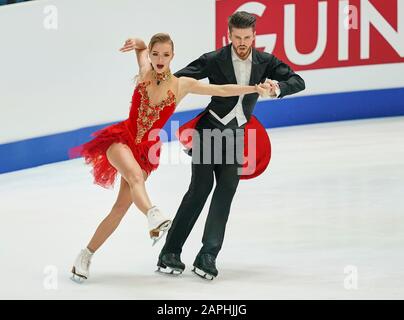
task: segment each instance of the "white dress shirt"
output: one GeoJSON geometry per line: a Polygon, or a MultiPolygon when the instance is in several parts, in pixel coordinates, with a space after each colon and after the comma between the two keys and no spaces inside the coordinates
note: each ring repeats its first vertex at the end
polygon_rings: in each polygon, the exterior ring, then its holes
{"type": "MultiPolygon", "coordinates": [[[[251,74],[252,58],[252,49],[248,57],[244,60],[239,57],[234,50],[232,45],[231,53],[234,70],[238,86],[239,85],[249,85],[250,78],[251,74]]],[[[247,120],[243,111],[242,102],[245,95],[240,95],[237,103],[235,106],[225,117],[221,118],[213,111],[209,110],[212,115],[223,124],[226,125],[232,120],[236,118],[239,127],[248,121],[247,120]]],[[[279,96],[280,90],[276,89],[276,96],[279,96]]]]}
{"type": "MultiPolygon", "coordinates": [[[[234,70],[238,86],[239,85],[248,85],[250,78],[251,74],[252,56],[252,49],[247,59],[243,60],[234,52],[234,49],[232,45],[231,53],[234,70]]],[[[213,111],[209,110],[212,115],[223,124],[226,125],[233,119],[236,117],[238,126],[240,126],[247,122],[247,120],[244,114],[242,106],[242,101],[245,95],[240,95],[237,103],[235,106],[225,117],[221,118],[213,111]]]]}

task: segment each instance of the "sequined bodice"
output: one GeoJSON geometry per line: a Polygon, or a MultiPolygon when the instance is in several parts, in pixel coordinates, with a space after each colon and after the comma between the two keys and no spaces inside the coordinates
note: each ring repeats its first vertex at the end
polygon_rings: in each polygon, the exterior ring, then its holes
{"type": "Polygon", "coordinates": [[[134,137],[136,144],[140,143],[146,139],[148,139],[149,133],[154,129],[161,129],[175,110],[176,104],[176,98],[174,94],[171,90],[167,90],[167,97],[157,104],[153,105],[150,104],[150,100],[146,88],[151,82],[149,81],[138,83],[133,94],[131,108],[129,118],[127,121],[129,126],[128,127],[134,137]]]}

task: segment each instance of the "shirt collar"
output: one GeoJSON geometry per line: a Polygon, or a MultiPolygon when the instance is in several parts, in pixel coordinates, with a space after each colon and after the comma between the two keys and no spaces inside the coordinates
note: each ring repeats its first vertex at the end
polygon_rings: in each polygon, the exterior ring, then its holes
{"type": "Polygon", "coordinates": [[[244,60],[240,58],[239,57],[236,53],[234,49],[233,45],[231,45],[232,51],[231,49],[232,61],[239,61],[243,62],[250,61],[251,63],[252,59],[252,49],[250,52],[249,56],[244,60]]]}

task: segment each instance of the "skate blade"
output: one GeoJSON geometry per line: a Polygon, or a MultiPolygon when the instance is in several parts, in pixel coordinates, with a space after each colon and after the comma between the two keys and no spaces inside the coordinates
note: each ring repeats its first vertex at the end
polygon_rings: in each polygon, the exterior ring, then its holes
{"type": "Polygon", "coordinates": [[[77,273],[76,274],[75,267],[73,267],[71,271],[72,273],[72,275],[70,279],[74,282],[80,284],[82,284],[86,279],[87,281],[87,277],[84,276],[77,273]]]}
{"type": "Polygon", "coordinates": [[[202,270],[198,268],[194,267],[192,270],[192,272],[201,278],[207,280],[211,281],[216,278],[212,275],[207,273],[202,270]]]}
{"type": "Polygon", "coordinates": [[[183,270],[179,269],[173,269],[169,267],[164,268],[162,267],[158,267],[158,269],[154,272],[159,273],[164,275],[173,276],[178,276],[182,274],[183,272],[183,270]]]}
{"type": "Polygon", "coordinates": [[[159,227],[150,231],[150,236],[152,240],[152,246],[153,246],[167,233],[171,226],[172,222],[173,221],[170,220],[163,222],[159,227]]]}

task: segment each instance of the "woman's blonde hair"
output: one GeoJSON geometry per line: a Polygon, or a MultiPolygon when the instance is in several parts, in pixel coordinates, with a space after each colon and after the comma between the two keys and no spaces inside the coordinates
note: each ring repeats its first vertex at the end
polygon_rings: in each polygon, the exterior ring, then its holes
{"type": "Polygon", "coordinates": [[[174,44],[169,34],[165,33],[158,33],[154,35],[151,37],[148,47],[149,51],[151,51],[153,47],[156,43],[165,43],[167,42],[171,44],[172,50],[174,53],[174,44]]]}

